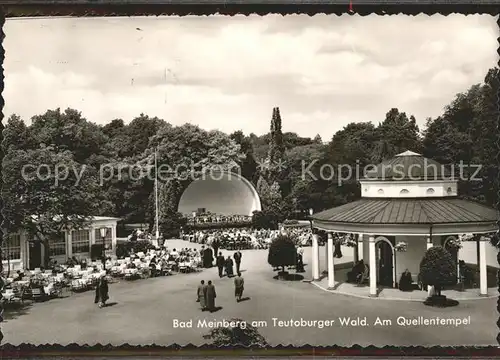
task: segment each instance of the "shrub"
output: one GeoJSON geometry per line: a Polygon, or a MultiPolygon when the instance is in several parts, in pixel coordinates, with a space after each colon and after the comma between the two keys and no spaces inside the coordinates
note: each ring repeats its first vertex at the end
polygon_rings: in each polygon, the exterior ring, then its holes
{"type": "Polygon", "coordinates": [[[280,234],[273,240],[269,248],[268,259],[268,263],[275,268],[281,267],[284,272],[285,266],[291,266],[296,265],[297,257],[297,252],[293,238],[287,235],[280,234]]]}
{"type": "MultiPolygon", "coordinates": [[[[211,330],[209,334],[202,336],[206,339],[210,339],[213,341],[213,345],[219,347],[238,347],[242,346],[247,347],[258,347],[260,348],[268,346],[268,344],[262,335],[258,331],[256,328],[245,322],[246,326],[224,327],[218,327],[211,330]]],[[[243,320],[234,318],[228,321],[241,324],[243,320]]]]}
{"type": "Polygon", "coordinates": [[[434,286],[437,295],[441,295],[441,289],[447,285],[455,285],[457,280],[457,266],[451,254],[447,250],[440,246],[436,246],[427,250],[420,264],[420,278],[423,284],[434,286]]]}

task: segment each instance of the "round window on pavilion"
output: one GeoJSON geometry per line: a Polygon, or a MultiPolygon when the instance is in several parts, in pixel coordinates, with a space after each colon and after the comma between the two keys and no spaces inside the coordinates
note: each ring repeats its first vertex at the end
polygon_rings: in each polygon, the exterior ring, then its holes
{"type": "Polygon", "coordinates": [[[384,194],[384,190],[382,189],[378,189],[377,193],[380,195],[383,195],[384,194]]]}
{"type": "Polygon", "coordinates": [[[429,195],[431,195],[435,193],[435,190],[433,188],[429,188],[426,190],[426,194],[429,195]]]}
{"type": "Polygon", "coordinates": [[[402,195],[409,194],[409,190],[405,189],[403,189],[400,191],[400,195],[402,195]]]}
{"type": "Polygon", "coordinates": [[[447,195],[452,195],[453,193],[453,189],[450,187],[448,187],[447,191],[447,195]]]}

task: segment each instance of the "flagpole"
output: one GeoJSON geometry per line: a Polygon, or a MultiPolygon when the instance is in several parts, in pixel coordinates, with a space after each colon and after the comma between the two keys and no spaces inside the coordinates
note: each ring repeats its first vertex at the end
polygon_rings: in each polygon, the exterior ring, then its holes
{"type": "Polygon", "coordinates": [[[159,237],[159,222],[158,203],[158,185],[157,166],[157,148],[155,148],[155,204],[156,222],[155,226],[156,228],[156,234],[155,232],[156,237],[156,241],[158,241],[159,237]]]}

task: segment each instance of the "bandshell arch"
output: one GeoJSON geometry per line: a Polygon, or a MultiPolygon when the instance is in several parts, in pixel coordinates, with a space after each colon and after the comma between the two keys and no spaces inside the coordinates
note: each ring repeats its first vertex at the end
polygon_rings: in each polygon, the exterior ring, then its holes
{"type": "Polygon", "coordinates": [[[207,171],[199,177],[184,183],[183,189],[180,193],[177,205],[178,212],[188,215],[199,208],[206,208],[206,210],[217,214],[226,215],[252,215],[254,211],[262,211],[260,198],[253,184],[239,173],[233,171],[222,169],[216,169],[207,171]]]}

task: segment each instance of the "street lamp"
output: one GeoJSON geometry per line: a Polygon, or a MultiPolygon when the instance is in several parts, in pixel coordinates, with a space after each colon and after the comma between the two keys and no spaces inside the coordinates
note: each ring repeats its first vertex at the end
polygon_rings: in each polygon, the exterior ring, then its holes
{"type": "Polygon", "coordinates": [[[192,212],[193,218],[193,240],[196,244],[196,229],[195,227],[196,223],[196,218],[197,212],[195,211],[192,212]]]}
{"type": "Polygon", "coordinates": [[[108,232],[108,228],[104,227],[103,227],[101,228],[100,229],[100,234],[102,239],[103,249],[102,251],[103,265],[104,270],[106,270],[106,265],[105,246],[105,240],[108,232]]]}

